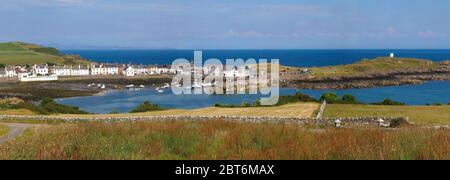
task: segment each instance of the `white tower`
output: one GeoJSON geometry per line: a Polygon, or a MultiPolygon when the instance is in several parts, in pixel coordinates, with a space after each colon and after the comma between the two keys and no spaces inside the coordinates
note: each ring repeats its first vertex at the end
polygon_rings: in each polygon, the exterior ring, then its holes
{"type": "Polygon", "coordinates": [[[390,58],[394,58],[395,56],[395,54],[394,53],[390,53],[390,58]]]}

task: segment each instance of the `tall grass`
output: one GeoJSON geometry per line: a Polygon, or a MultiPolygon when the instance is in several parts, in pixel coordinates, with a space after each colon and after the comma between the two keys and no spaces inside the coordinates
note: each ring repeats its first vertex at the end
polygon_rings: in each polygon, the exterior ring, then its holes
{"type": "Polygon", "coordinates": [[[9,130],[9,127],[5,125],[0,124],[0,137],[2,137],[8,134],[9,130]]]}
{"type": "Polygon", "coordinates": [[[445,131],[422,129],[404,129],[396,131],[389,131],[378,129],[318,129],[303,127],[295,125],[271,124],[260,124],[227,122],[219,121],[195,122],[176,122],[172,121],[162,122],[116,123],[88,123],[66,124],[45,129],[31,131],[26,135],[6,144],[0,145],[0,159],[214,159],[263,159],[395,159],[450,159],[450,131],[445,131]]]}

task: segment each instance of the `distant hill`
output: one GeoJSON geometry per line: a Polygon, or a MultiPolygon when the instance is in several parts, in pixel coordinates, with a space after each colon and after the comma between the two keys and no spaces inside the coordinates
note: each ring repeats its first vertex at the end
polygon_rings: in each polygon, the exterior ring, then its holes
{"type": "Polygon", "coordinates": [[[360,77],[367,76],[371,76],[379,74],[399,73],[418,72],[427,72],[437,70],[442,67],[445,70],[449,70],[448,69],[444,62],[434,62],[430,60],[417,59],[411,58],[394,58],[381,57],[371,60],[367,59],[357,62],[353,64],[312,68],[312,74],[316,77],[331,77],[352,76],[356,76],[360,77]]]}
{"type": "Polygon", "coordinates": [[[11,65],[21,65],[44,64],[55,64],[60,65],[65,64],[69,65],[74,64],[89,64],[90,62],[77,56],[63,56],[57,49],[50,47],[46,47],[34,44],[27,43],[21,42],[8,42],[6,43],[0,43],[0,64],[11,65]]]}

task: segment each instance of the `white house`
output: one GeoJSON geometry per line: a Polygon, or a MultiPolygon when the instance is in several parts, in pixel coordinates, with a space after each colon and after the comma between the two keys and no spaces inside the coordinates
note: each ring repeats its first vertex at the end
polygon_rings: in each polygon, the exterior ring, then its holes
{"type": "Polygon", "coordinates": [[[17,73],[15,67],[7,67],[5,68],[6,74],[6,76],[9,77],[16,77],[17,75],[17,73]]]}
{"type": "Polygon", "coordinates": [[[155,66],[150,66],[146,68],[148,69],[147,70],[148,74],[153,74],[151,75],[155,74],[158,74],[157,70],[159,69],[155,66]]]}
{"type": "Polygon", "coordinates": [[[83,66],[83,67],[80,65],[77,66],[79,67],[72,67],[71,71],[71,75],[74,76],[85,76],[90,75],[90,73],[89,68],[83,66]]]}
{"type": "Polygon", "coordinates": [[[54,67],[50,67],[50,74],[53,74],[59,76],[70,76],[72,75],[72,71],[71,67],[63,66],[62,67],[58,66],[52,66],[54,67]]]}
{"type": "Polygon", "coordinates": [[[393,58],[395,57],[395,54],[394,53],[390,53],[390,57],[393,58]]]}
{"type": "Polygon", "coordinates": [[[149,74],[149,71],[147,67],[140,65],[141,66],[137,66],[133,67],[134,69],[135,74],[138,75],[144,75],[149,74]]]}
{"type": "Polygon", "coordinates": [[[156,70],[160,73],[157,74],[165,74],[170,72],[170,69],[165,67],[161,67],[156,70]]]}
{"type": "Polygon", "coordinates": [[[136,72],[135,74],[135,69],[131,66],[126,66],[124,69],[123,67],[122,74],[129,77],[134,76],[135,76],[136,72]]]}
{"type": "Polygon", "coordinates": [[[44,81],[54,81],[58,80],[58,76],[53,74],[51,75],[40,75],[38,76],[37,74],[21,73],[18,75],[19,81],[24,82],[44,81]]]}
{"type": "Polygon", "coordinates": [[[103,65],[105,64],[101,64],[99,65],[95,65],[91,66],[91,75],[118,75],[119,73],[119,67],[116,65],[109,64],[103,65]]]}
{"type": "Polygon", "coordinates": [[[43,64],[39,65],[36,64],[34,65],[32,70],[33,74],[38,75],[48,75],[49,73],[49,69],[47,64],[43,64]]]}
{"type": "Polygon", "coordinates": [[[90,74],[93,75],[101,75],[102,71],[102,66],[100,65],[92,65],[90,68],[90,74]]]}
{"type": "Polygon", "coordinates": [[[6,77],[6,73],[5,69],[0,69],[0,78],[5,78],[6,77]]]}

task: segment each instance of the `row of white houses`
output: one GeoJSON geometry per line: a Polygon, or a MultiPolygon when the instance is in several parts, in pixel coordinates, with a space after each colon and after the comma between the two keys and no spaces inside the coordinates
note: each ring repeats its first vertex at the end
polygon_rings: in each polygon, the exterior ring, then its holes
{"type": "Polygon", "coordinates": [[[7,66],[0,69],[0,77],[5,78],[9,78],[18,77],[22,74],[25,74],[39,76],[53,75],[60,76],[70,76],[109,75],[114,75],[131,76],[142,75],[163,74],[176,73],[176,71],[170,69],[165,67],[134,65],[103,64],[87,66],[78,65],[74,66],[50,66],[46,64],[37,64],[30,67],[12,66],[7,66]]]}

